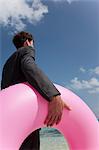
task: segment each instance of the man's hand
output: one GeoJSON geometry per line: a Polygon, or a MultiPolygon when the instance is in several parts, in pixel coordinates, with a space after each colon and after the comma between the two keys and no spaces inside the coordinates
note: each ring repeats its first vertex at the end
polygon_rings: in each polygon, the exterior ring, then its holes
{"type": "Polygon", "coordinates": [[[65,108],[70,111],[71,110],[69,106],[65,104],[61,98],[61,96],[56,96],[54,97],[53,97],[49,103],[48,110],[48,114],[45,120],[44,124],[46,124],[48,126],[53,126],[54,124],[58,124],[61,120],[62,115],[63,111],[64,107],[65,108]]]}

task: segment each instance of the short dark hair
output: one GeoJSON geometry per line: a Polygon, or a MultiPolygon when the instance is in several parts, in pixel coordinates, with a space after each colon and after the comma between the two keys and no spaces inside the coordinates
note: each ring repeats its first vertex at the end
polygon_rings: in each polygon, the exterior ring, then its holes
{"type": "Polygon", "coordinates": [[[34,44],[34,41],[32,34],[27,32],[22,31],[14,35],[13,40],[12,39],[13,43],[17,49],[21,47],[23,47],[24,42],[28,39],[30,41],[32,41],[32,39],[34,44]]]}

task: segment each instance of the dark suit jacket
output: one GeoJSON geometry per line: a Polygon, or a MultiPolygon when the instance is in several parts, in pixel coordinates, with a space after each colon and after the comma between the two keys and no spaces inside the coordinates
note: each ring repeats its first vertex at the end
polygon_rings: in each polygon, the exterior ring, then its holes
{"type": "Polygon", "coordinates": [[[19,49],[11,55],[7,61],[6,62],[3,68],[1,84],[1,89],[3,89],[7,87],[18,83],[27,82],[33,86],[46,100],[50,101],[50,100],[53,96],[60,95],[60,93],[53,84],[43,72],[42,70],[38,68],[37,64],[35,62],[35,51],[32,47],[28,46],[27,47],[23,47],[19,49]]]}

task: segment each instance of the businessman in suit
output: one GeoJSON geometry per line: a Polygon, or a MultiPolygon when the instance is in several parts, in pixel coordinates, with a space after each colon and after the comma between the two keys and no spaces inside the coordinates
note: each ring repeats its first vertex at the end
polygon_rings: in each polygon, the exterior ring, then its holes
{"type": "MultiPolygon", "coordinates": [[[[52,126],[59,123],[61,119],[63,110],[65,108],[69,110],[70,110],[70,107],[66,104],[65,104],[61,98],[61,94],[53,84],[43,72],[37,65],[35,62],[35,57],[34,40],[32,34],[23,31],[14,35],[13,40],[13,42],[17,50],[10,56],[4,65],[2,75],[1,85],[1,89],[7,88],[8,87],[12,85],[24,82],[27,82],[35,88],[49,103],[48,104],[48,114],[46,118],[44,123],[48,126],[52,126]]],[[[39,150],[40,148],[40,141],[39,130],[41,129],[38,129],[30,134],[24,141],[21,146],[19,150],[39,150]]]]}

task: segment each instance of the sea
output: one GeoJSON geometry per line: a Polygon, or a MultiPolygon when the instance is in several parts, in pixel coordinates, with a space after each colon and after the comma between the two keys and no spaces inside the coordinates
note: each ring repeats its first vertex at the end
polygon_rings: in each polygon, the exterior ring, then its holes
{"type": "Polygon", "coordinates": [[[61,133],[57,130],[53,128],[43,128],[42,130],[41,128],[40,135],[40,148],[41,146],[40,150],[69,150],[68,143],[67,142],[61,133]]]}

